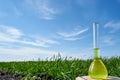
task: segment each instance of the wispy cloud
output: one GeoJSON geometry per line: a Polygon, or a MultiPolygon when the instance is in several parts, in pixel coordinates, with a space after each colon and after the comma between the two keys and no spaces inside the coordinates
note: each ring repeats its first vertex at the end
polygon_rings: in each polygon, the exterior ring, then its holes
{"type": "Polygon", "coordinates": [[[13,10],[16,16],[22,16],[23,15],[21,11],[15,6],[13,6],[13,10]]]}
{"type": "Polygon", "coordinates": [[[62,54],[60,55],[64,57],[67,56],[69,58],[70,56],[73,60],[73,58],[84,59],[89,59],[93,57],[92,54],[93,56],[92,52],[94,52],[92,50],[94,49],[87,47],[85,48],[72,48],[72,51],[66,51],[62,54]]]}
{"type": "MultiPolygon", "coordinates": [[[[8,19],[6,18],[11,17],[14,18],[12,19],[17,18],[23,15],[22,13],[17,7],[13,6],[12,7],[10,6],[8,7],[12,10],[9,10],[12,12],[7,11],[3,11],[1,12],[0,10],[0,18],[8,19]]],[[[6,7],[5,6],[5,8],[6,8],[6,7]]]]}
{"type": "Polygon", "coordinates": [[[59,53],[56,51],[43,49],[39,48],[26,47],[16,48],[18,49],[12,48],[8,48],[0,47],[0,52],[1,56],[0,57],[0,61],[23,61],[34,60],[32,59],[36,60],[40,59],[39,58],[44,60],[48,57],[53,57],[51,56],[56,55],[59,53]]]}
{"type": "Polygon", "coordinates": [[[79,31],[75,31],[68,33],[63,32],[57,33],[60,35],[64,37],[72,37],[77,36],[87,31],[89,29],[84,29],[79,31]]]}
{"type": "Polygon", "coordinates": [[[73,37],[67,37],[63,39],[66,40],[73,41],[81,39],[84,37],[79,38],[73,37]]]}
{"type": "Polygon", "coordinates": [[[30,5],[30,9],[31,8],[36,12],[39,14],[40,18],[48,20],[54,19],[54,18],[57,13],[57,11],[54,7],[50,6],[50,4],[49,0],[25,0],[25,2],[29,7],[30,5]]]}
{"type": "Polygon", "coordinates": [[[56,51],[48,50],[37,48],[26,47],[22,47],[22,48],[15,49],[11,48],[0,48],[0,50],[2,53],[3,54],[9,53],[10,54],[14,54],[23,55],[27,55],[30,54],[28,55],[33,54],[44,54],[48,55],[46,54],[51,55],[49,54],[53,55],[58,53],[56,51]]]}
{"type": "Polygon", "coordinates": [[[72,41],[82,39],[84,37],[80,37],[80,39],[78,36],[83,33],[84,33],[89,29],[87,28],[85,29],[84,29],[77,31],[75,30],[71,32],[58,32],[58,35],[62,37],[63,38],[65,39],[63,40],[71,40],[72,41]]]}
{"type": "Polygon", "coordinates": [[[97,5],[98,1],[99,0],[76,0],[78,4],[82,7],[87,8],[93,8],[97,5]]]}
{"type": "Polygon", "coordinates": [[[115,44],[115,40],[111,37],[106,36],[106,37],[103,38],[103,43],[109,46],[111,46],[115,44]]]}
{"type": "Polygon", "coordinates": [[[59,42],[50,39],[44,38],[38,38],[40,39],[33,37],[35,38],[33,38],[29,36],[28,36],[18,29],[14,28],[10,26],[0,25],[0,42],[16,43],[18,43],[28,45],[35,46],[46,47],[50,47],[51,44],[56,44],[59,42]]]}
{"type": "Polygon", "coordinates": [[[58,42],[54,40],[50,39],[49,39],[42,37],[37,36],[37,37],[32,35],[32,38],[31,35],[29,37],[28,34],[23,33],[21,30],[13,27],[4,25],[0,25],[0,52],[1,56],[0,57],[0,62],[1,60],[4,61],[18,61],[31,60],[35,59],[36,60],[39,58],[46,59],[47,57],[51,57],[56,54],[57,56],[58,52],[54,50],[50,50],[47,48],[45,47],[49,47],[54,44],[58,44],[58,42]]]}
{"type": "Polygon", "coordinates": [[[1,35],[13,37],[11,38],[18,38],[24,35],[21,31],[15,28],[14,28],[11,26],[0,25],[0,31],[1,35]]]}
{"type": "Polygon", "coordinates": [[[103,26],[106,28],[111,28],[110,34],[111,33],[113,33],[120,30],[120,22],[114,22],[112,21],[107,23],[103,26]]]}

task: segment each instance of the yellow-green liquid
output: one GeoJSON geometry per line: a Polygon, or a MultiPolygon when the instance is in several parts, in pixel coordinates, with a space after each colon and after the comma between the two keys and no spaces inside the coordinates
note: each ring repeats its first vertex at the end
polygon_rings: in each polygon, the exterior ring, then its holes
{"type": "Polygon", "coordinates": [[[91,78],[96,79],[106,79],[108,75],[108,74],[107,70],[105,66],[100,58],[95,58],[97,59],[94,59],[89,68],[88,74],[91,78]]]}

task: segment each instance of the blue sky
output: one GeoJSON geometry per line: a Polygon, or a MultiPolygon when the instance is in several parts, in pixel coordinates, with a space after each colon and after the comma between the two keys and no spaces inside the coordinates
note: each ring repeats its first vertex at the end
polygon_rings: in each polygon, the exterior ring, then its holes
{"type": "Polygon", "coordinates": [[[0,61],[15,61],[32,60],[36,60],[39,58],[44,59],[47,57],[52,57],[53,55],[57,55],[59,52],[63,57],[67,56],[70,57],[70,56],[84,59],[93,57],[93,43],[92,38],[93,40],[92,31],[92,26],[93,22],[97,22],[101,25],[99,25],[100,29],[99,31],[100,35],[100,40],[101,56],[103,57],[120,56],[120,37],[119,39],[120,33],[120,0],[0,0],[0,61]]]}

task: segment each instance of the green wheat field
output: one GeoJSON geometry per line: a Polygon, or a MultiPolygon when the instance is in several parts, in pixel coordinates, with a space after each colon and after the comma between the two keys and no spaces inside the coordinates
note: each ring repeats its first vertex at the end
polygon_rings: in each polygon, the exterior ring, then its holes
{"type": "MultiPolygon", "coordinates": [[[[64,57],[66,58],[61,58],[61,56],[53,56],[53,57],[48,60],[49,59],[44,60],[44,61],[39,59],[38,61],[32,61],[16,62],[0,62],[0,71],[4,71],[14,74],[22,74],[25,76],[20,80],[44,80],[46,79],[41,79],[41,78],[37,76],[39,75],[44,76],[46,75],[50,77],[51,78],[46,80],[75,80],[76,77],[81,76],[87,75],[88,69],[92,61],[92,59],[83,60],[74,58],[75,59],[64,57]]],[[[109,75],[114,76],[120,77],[120,57],[110,57],[112,58],[107,59],[109,58],[102,58],[102,59],[108,70],[109,74],[109,75]]]]}

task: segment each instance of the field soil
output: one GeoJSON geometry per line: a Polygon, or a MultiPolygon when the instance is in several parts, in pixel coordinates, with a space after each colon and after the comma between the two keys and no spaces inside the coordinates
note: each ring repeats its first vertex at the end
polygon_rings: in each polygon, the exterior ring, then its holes
{"type": "MultiPolygon", "coordinates": [[[[16,75],[8,72],[2,71],[0,71],[0,80],[20,80],[24,77],[26,76],[22,74],[16,74],[16,75]]],[[[39,73],[35,76],[39,77],[43,80],[54,80],[52,79],[53,77],[40,73],[39,73]]]]}
{"type": "Polygon", "coordinates": [[[25,76],[22,74],[17,74],[15,75],[8,72],[2,71],[0,71],[0,80],[19,80],[23,77],[25,76]]]}
{"type": "Polygon", "coordinates": [[[23,77],[25,76],[22,74],[17,74],[15,75],[11,73],[3,71],[0,71],[0,80],[19,80],[23,77]]]}

